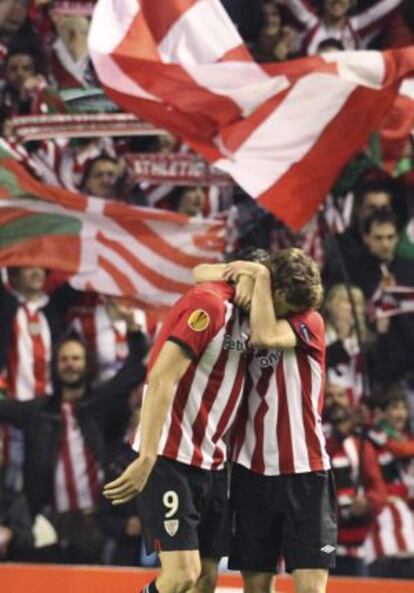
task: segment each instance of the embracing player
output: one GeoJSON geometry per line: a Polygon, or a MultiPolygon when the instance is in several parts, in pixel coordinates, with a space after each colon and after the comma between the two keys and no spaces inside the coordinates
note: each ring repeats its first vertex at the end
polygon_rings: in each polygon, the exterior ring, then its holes
{"type": "MultiPolygon", "coordinates": [[[[214,590],[219,559],[228,553],[230,529],[226,463],[227,451],[225,438],[234,421],[241,399],[245,373],[245,354],[248,330],[248,318],[234,303],[235,289],[225,282],[213,282],[194,287],[172,308],[153,347],[150,359],[140,425],[134,444],[139,456],[118,479],[106,485],[104,495],[116,505],[125,502],[137,495],[147,548],[159,552],[161,571],[159,577],[145,588],[146,593],[182,593],[194,589],[208,593],[214,590]]],[[[237,303],[243,305],[243,280],[239,283],[237,303]]]]}
{"type": "Polygon", "coordinates": [[[284,249],[271,258],[271,273],[262,265],[238,261],[222,266],[204,266],[195,271],[196,280],[200,281],[209,278],[223,278],[235,281],[244,275],[250,276],[254,284],[250,313],[250,345],[254,347],[249,356],[244,398],[234,432],[233,467],[231,481],[231,495],[235,524],[235,530],[229,566],[242,571],[245,593],[270,593],[279,560],[283,555],[287,571],[293,573],[297,593],[325,593],[329,568],[333,567],[336,542],[336,522],[335,491],[321,425],[324,386],[325,348],[323,320],[317,310],[323,294],[319,271],[315,263],[299,249],[284,249]]]}

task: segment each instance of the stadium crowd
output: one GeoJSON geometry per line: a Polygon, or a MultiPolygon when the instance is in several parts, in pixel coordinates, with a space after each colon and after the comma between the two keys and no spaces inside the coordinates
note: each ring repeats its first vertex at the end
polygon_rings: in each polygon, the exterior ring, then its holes
{"type": "MultiPolygon", "coordinates": [[[[94,3],[87,0],[1,0],[0,5],[0,122],[3,138],[22,155],[27,169],[42,181],[107,200],[177,211],[189,216],[226,218],[228,226],[227,259],[244,248],[257,247],[273,252],[296,245],[316,260],[322,272],[325,294],[322,310],[326,325],[327,354],[324,429],[336,481],[339,529],[336,573],[414,578],[414,193],[413,137],[409,135],[391,165],[377,152],[377,137],[346,166],[323,207],[301,232],[293,232],[236,187],[141,181],[131,170],[130,154],[191,155],[191,149],[168,133],[158,136],[95,136],[92,123],[89,136],[20,142],[13,129],[19,116],[83,112],[68,100],[68,90],[76,88],[81,99],[100,89],[87,50],[88,29],[94,3]]],[[[137,425],[147,353],[160,326],[157,317],[116,297],[78,292],[55,271],[27,266],[2,269],[0,293],[0,367],[1,375],[0,424],[0,561],[16,561],[138,565],[156,564],[156,558],[146,556],[141,543],[141,520],[133,503],[114,508],[102,496],[102,486],[135,457],[128,444],[137,425]]],[[[324,52],[371,48],[384,49],[414,44],[414,3],[410,0],[221,0],[258,62],[275,62],[324,52]]]]}

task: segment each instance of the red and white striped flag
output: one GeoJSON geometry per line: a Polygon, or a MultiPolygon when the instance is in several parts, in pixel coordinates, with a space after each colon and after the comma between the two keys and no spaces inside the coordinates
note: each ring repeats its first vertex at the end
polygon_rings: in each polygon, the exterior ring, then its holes
{"type": "Polygon", "coordinates": [[[219,261],[224,250],[225,225],[221,221],[191,218],[172,212],[132,206],[118,202],[89,197],[38,182],[32,177],[13,159],[0,160],[0,267],[26,265],[43,267],[73,275],[71,282],[76,288],[114,295],[133,297],[146,308],[169,307],[192,286],[192,268],[199,263],[219,261]]]}
{"type": "Polygon", "coordinates": [[[399,93],[392,107],[383,121],[380,132],[382,165],[388,173],[393,174],[397,165],[399,160],[403,157],[406,152],[408,142],[414,131],[414,78],[407,78],[400,87],[399,93]]]}
{"type": "Polygon", "coordinates": [[[292,227],[299,228],[310,218],[330,189],[343,166],[379,125],[395,98],[400,80],[414,69],[414,47],[384,52],[369,51],[341,52],[275,64],[255,64],[219,0],[98,0],[92,21],[89,40],[90,53],[98,75],[109,96],[125,109],[178,135],[216,166],[229,173],[246,192],[292,227]]]}

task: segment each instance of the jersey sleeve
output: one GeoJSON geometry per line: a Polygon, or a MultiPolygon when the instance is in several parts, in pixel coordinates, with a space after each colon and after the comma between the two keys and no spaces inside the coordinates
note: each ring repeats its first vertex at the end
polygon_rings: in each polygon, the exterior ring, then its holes
{"type": "Polygon", "coordinates": [[[288,318],[288,321],[297,339],[297,347],[303,349],[313,352],[323,353],[325,350],[325,331],[323,319],[319,313],[315,311],[307,311],[307,312],[295,315],[288,318]]]}
{"type": "Polygon", "coordinates": [[[205,349],[225,322],[225,312],[226,308],[225,303],[217,295],[206,292],[205,294],[189,295],[182,304],[175,323],[171,327],[167,340],[171,341],[180,345],[193,360],[199,358],[205,349]]]}

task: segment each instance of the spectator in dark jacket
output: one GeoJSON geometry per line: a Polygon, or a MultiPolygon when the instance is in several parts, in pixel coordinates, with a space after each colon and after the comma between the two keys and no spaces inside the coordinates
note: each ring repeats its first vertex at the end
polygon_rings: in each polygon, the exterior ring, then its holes
{"type": "Polygon", "coordinates": [[[14,425],[23,430],[25,435],[24,486],[33,518],[48,504],[55,510],[54,522],[61,544],[65,549],[65,559],[69,561],[93,563],[99,562],[104,540],[103,536],[96,526],[94,514],[99,499],[106,459],[105,454],[104,431],[111,422],[111,412],[127,399],[131,390],[143,380],[145,371],[142,359],[146,351],[144,335],[137,331],[130,310],[124,307],[124,313],[130,331],[128,335],[129,355],[120,371],[109,381],[91,388],[91,366],[85,346],[77,339],[67,338],[57,348],[54,366],[55,377],[53,395],[26,402],[6,400],[0,402],[0,420],[14,425]]]}

